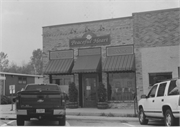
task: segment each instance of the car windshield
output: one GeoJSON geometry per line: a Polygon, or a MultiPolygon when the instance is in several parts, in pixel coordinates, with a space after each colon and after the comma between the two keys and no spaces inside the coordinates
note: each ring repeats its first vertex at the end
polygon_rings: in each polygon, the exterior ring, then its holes
{"type": "Polygon", "coordinates": [[[54,85],[29,85],[26,87],[26,91],[59,91],[60,89],[58,86],[54,85]]]}

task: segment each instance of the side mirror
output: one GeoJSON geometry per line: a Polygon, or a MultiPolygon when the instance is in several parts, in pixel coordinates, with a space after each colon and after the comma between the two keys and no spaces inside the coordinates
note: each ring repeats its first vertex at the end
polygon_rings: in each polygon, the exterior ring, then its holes
{"type": "Polygon", "coordinates": [[[141,99],[146,98],[148,97],[145,95],[141,95],[141,99]]]}

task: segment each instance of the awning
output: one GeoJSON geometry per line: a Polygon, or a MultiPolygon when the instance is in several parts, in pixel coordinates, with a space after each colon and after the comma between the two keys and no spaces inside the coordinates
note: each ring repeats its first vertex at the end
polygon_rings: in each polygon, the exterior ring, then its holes
{"type": "Polygon", "coordinates": [[[100,55],[89,55],[87,56],[80,56],[78,57],[72,70],[72,72],[77,73],[83,73],[94,72],[98,72],[100,68],[100,55]]]}
{"type": "Polygon", "coordinates": [[[57,59],[59,60],[55,59],[57,60],[50,60],[44,72],[44,74],[61,74],[70,73],[71,70],[73,65],[73,59],[57,59]]]}
{"type": "Polygon", "coordinates": [[[107,72],[120,71],[133,71],[135,70],[134,59],[134,55],[119,55],[117,56],[111,56],[107,57],[103,66],[103,71],[107,72]]]}

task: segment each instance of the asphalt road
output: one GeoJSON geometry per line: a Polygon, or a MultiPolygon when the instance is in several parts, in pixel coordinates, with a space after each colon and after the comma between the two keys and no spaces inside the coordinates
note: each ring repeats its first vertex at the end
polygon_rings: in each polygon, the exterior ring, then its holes
{"type": "MultiPolygon", "coordinates": [[[[86,119],[88,120],[67,120],[66,122],[66,126],[112,126],[133,127],[148,127],[163,126],[163,121],[156,121],[154,122],[150,121],[148,125],[140,125],[139,122],[132,122],[120,121],[116,121],[112,120],[112,121],[107,120],[109,121],[101,120],[90,120],[86,119]]],[[[33,120],[35,121],[27,121],[25,122],[25,126],[59,126],[58,123],[59,122],[53,121],[39,121],[33,120]]],[[[16,124],[16,120],[1,120],[0,123],[1,126],[17,126],[16,124]]]]}

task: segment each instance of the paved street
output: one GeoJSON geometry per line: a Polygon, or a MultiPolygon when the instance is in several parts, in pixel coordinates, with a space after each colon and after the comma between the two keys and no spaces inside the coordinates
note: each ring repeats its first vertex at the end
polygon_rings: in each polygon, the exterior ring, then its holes
{"type": "MultiPolygon", "coordinates": [[[[162,121],[152,122],[150,121],[148,125],[144,126],[140,125],[138,119],[138,117],[126,117],[129,115],[133,115],[133,110],[113,109],[107,109],[103,110],[88,108],[79,108],[77,109],[67,109],[66,124],[66,126],[120,126],[125,127],[140,127],[138,126],[146,127],[163,126],[163,122],[162,121]]],[[[13,108],[15,110],[11,111],[11,105],[0,105],[0,112],[1,110],[0,117],[1,117],[0,126],[17,126],[16,123],[15,104],[13,108]]],[[[30,121],[32,122],[26,121],[25,124],[25,126],[58,126],[58,123],[54,121],[55,122],[49,121],[30,121]]]]}
{"type": "MultiPolygon", "coordinates": [[[[148,127],[163,126],[163,121],[150,121],[148,125],[140,125],[139,122],[130,122],[124,121],[118,120],[120,121],[114,120],[116,121],[112,120],[101,120],[95,119],[97,120],[91,119],[76,119],[74,120],[67,120],[66,122],[66,126],[114,126],[131,127],[140,127],[138,126],[144,127],[148,127]]],[[[55,121],[39,121],[33,120],[35,121],[27,121],[25,122],[25,126],[58,126],[58,123],[55,121]]],[[[17,126],[16,124],[16,120],[1,120],[0,125],[3,126],[17,126]]]]}

